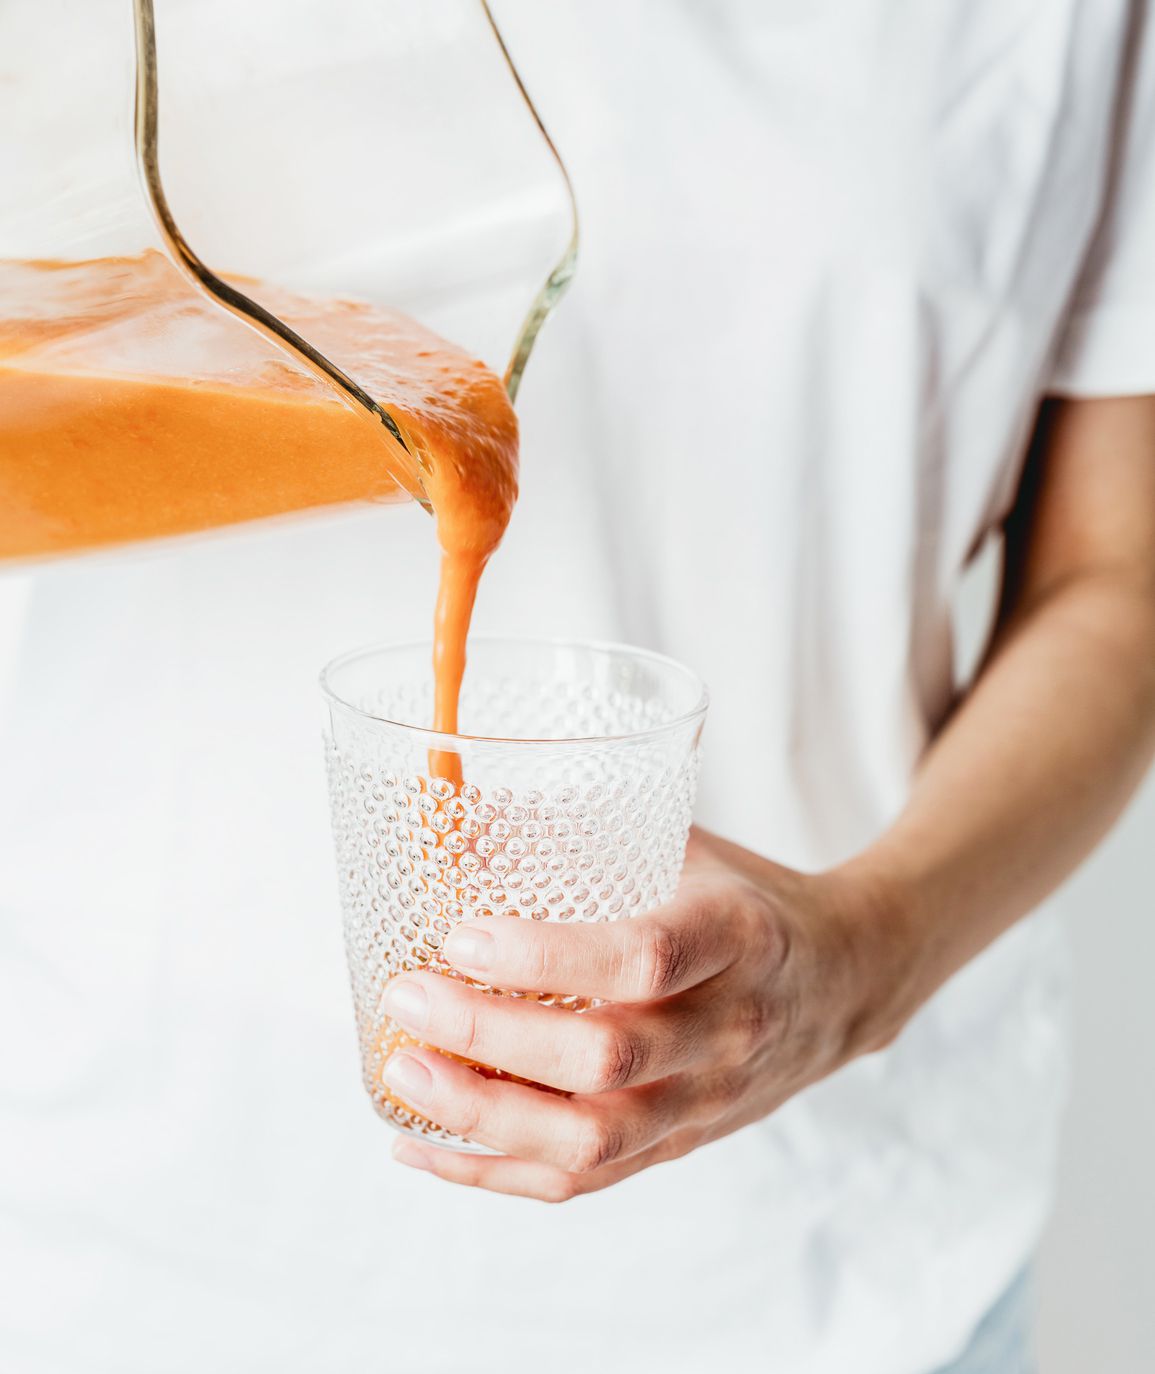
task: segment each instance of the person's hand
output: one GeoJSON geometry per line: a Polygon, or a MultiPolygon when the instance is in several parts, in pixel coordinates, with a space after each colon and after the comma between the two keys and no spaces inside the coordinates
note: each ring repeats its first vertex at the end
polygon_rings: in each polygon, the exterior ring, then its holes
{"type": "Polygon", "coordinates": [[[618,922],[593,925],[536,923],[510,917],[480,919],[456,929],[446,941],[445,958],[463,972],[499,988],[607,999],[607,1003],[580,1014],[529,1000],[487,995],[460,981],[431,973],[404,975],[389,984],[384,1009],[422,1042],[560,1092],[488,1077],[427,1047],[409,1046],[390,1057],[383,1077],[396,1096],[452,1131],[501,1152],[499,1157],[452,1152],[405,1137],[394,1147],[396,1159],[454,1182],[557,1202],[599,1189],[766,1116],[795,1093],[863,1051],[885,1045],[899,1027],[903,971],[897,910],[877,886],[842,871],[810,877],[781,867],[699,830],[692,837],[676,899],[650,914],[618,922]]]}

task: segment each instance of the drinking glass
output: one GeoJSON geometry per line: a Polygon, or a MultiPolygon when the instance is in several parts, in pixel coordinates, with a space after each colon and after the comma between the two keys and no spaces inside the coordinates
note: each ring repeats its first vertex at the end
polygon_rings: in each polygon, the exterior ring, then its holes
{"type": "MultiPolygon", "coordinates": [[[[325,739],[344,932],[365,1088],[379,1116],[402,1131],[457,1149],[478,1149],[390,1095],[381,1072],[392,1051],[412,1041],[382,1010],[384,988],[398,974],[426,969],[460,979],[492,995],[531,996],[470,980],[446,964],[441,950],[453,926],[476,917],[503,916],[558,922],[619,920],[648,911],[672,897],[680,874],[690,824],[707,696],[699,678],[672,660],[643,650],[595,643],[473,639],[457,735],[438,734],[425,727],[432,710],[431,648],[427,643],[372,647],[341,656],[325,669],[320,680],[327,707],[325,739]]],[[[591,1003],[560,989],[535,1000],[581,1012],[591,1003]]],[[[503,1076],[495,1067],[475,1065],[488,1076],[503,1076]]]]}

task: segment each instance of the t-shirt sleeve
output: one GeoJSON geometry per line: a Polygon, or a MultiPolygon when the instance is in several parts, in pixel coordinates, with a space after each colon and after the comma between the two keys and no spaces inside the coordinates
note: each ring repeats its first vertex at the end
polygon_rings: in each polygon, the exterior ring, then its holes
{"type": "Polygon", "coordinates": [[[1142,31],[1134,32],[1119,102],[1114,159],[1103,213],[1072,300],[1047,390],[1060,396],[1083,397],[1155,393],[1155,7],[1140,3],[1142,31]]]}

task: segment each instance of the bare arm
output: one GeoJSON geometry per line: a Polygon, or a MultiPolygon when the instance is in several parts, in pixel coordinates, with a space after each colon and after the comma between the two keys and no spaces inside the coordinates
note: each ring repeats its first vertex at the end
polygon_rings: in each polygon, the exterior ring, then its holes
{"type": "Polygon", "coordinates": [[[393,1090],[445,1125],[505,1153],[504,1159],[454,1154],[402,1140],[394,1153],[404,1162],[456,1182],[558,1201],[597,1189],[766,1116],[791,1095],[859,1054],[885,1045],[943,982],[1061,881],[1104,833],[1135,787],[1155,746],[1155,402],[1154,398],[1050,403],[1044,409],[1020,498],[1007,528],[1008,554],[1001,618],[976,684],[926,755],[907,806],[890,830],[858,857],[826,873],[803,875],[710,835],[695,834],[679,896],[664,908],[631,921],[586,927],[489,918],[458,929],[446,943],[447,958],[496,986],[604,997],[612,1003],[580,1016],[525,1000],[486,997],[457,981],[424,974],[396,979],[388,991],[390,1013],[423,1041],[562,1090],[566,1097],[517,1083],[487,1079],[427,1048],[394,1053],[385,1071],[393,1090]]]}
{"type": "Polygon", "coordinates": [[[996,630],[974,688],[926,756],[904,814],[885,836],[846,870],[897,888],[909,925],[905,946],[913,961],[905,1001],[892,1008],[901,1018],[954,971],[1056,887],[1101,839],[1141,779],[1155,747],[1155,397],[1046,403],[1018,501],[1009,521],[1002,601],[996,630]]]}

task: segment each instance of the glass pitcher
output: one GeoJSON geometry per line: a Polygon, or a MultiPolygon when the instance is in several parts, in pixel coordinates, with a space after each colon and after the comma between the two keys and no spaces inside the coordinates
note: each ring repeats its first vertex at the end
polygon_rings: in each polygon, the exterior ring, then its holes
{"type": "Polygon", "coordinates": [[[421,446],[407,428],[404,390],[423,381],[405,370],[414,357],[439,361],[443,338],[497,375],[512,399],[541,324],[569,281],[576,253],[576,219],[568,180],[483,0],[343,0],[49,0],[9,0],[0,6],[0,562],[52,556],[362,501],[426,500],[421,446]],[[387,367],[366,345],[384,331],[392,349],[387,367]]]}

